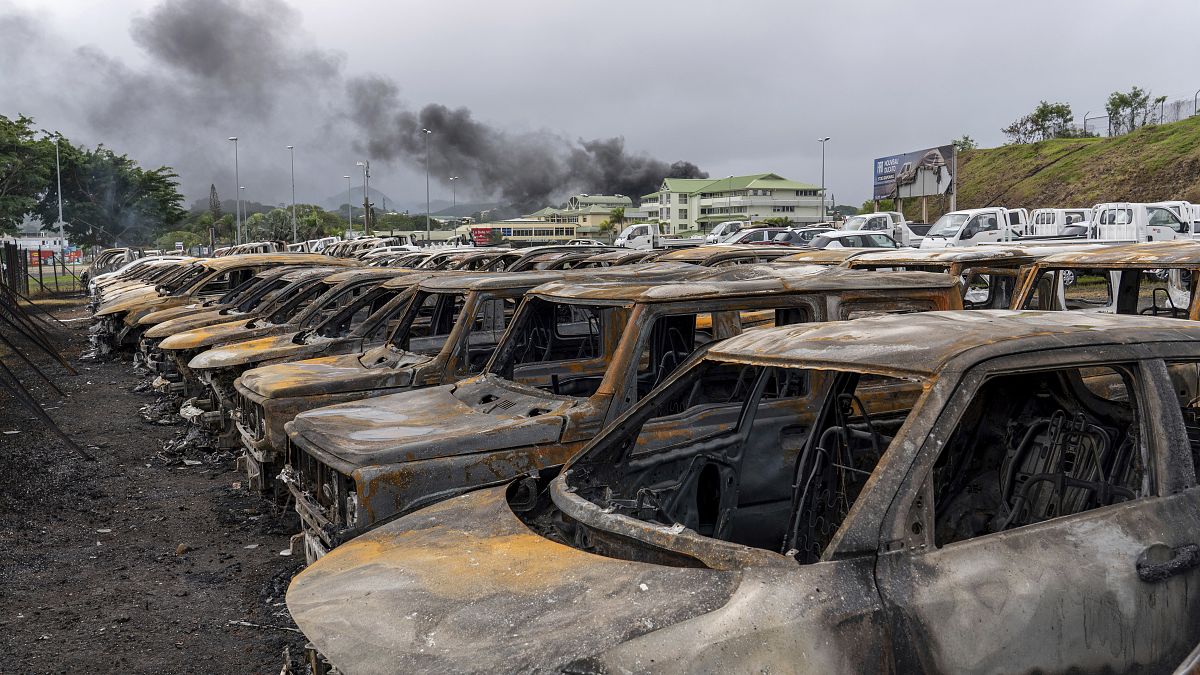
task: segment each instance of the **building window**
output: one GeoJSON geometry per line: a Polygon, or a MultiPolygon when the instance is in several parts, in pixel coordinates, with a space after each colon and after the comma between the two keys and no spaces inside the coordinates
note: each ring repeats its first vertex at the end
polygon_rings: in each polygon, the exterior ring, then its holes
{"type": "Polygon", "coordinates": [[[686,220],[688,217],[688,213],[687,209],[678,209],[678,219],[682,220],[686,220]]]}
{"type": "Polygon", "coordinates": [[[688,195],[686,194],[679,194],[678,197],[678,203],[683,204],[687,204],[688,202],[688,195]]]}
{"type": "Polygon", "coordinates": [[[795,212],[795,206],[773,206],[772,211],[776,213],[790,213],[795,212]]]}

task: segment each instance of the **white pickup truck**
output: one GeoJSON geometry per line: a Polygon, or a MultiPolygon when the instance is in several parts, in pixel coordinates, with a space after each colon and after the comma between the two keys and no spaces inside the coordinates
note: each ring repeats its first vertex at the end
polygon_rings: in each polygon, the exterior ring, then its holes
{"type": "Polygon", "coordinates": [[[876,212],[856,215],[848,218],[840,229],[844,230],[881,232],[888,235],[902,246],[919,246],[923,237],[930,228],[929,224],[908,222],[900,212],[876,212]]]}
{"type": "Polygon", "coordinates": [[[653,223],[637,223],[626,227],[618,235],[614,242],[614,246],[635,249],[665,249],[698,246],[704,243],[704,239],[698,236],[690,238],[668,238],[663,234],[661,225],[653,223]]]}
{"type": "Polygon", "coordinates": [[[931,226],[921,241],[920,248],[929,249],[969,246],[1010,240],[1015,236],[1025,235],[1028,224],[1028,212],[1025,208],[1009,209],[1002,207],[989,207],[956,211],[945,214],[931,226]]]}
{"type": "Polygon", "coordinates": [[[1093,218],[1093,208],[1044,208],[1034,210],[1031,215],[1027,234],[1031,236],[1058,236],[1064,234],[1063,230],[1068,226],[1079,223],[1089,223],[1093,218]]]}
{"type": "Polygon", "coordinates": [[[735,220],[719,222],[707,235],[705,239],[705,243],[710,244],[715,244],[720,243],[735,234],[742,229],[750,227],[751,221],[735,220]]]}
{"type": "Polygon", "coordinates": [[[1165,205],[1153,203],[1136,203],[1125,202],[1097,204],[1094,208],[1094,214],[1086,236],[1090,240],[1110,242],[1137,242],[1188,239],[1193,238],[1193,225],[1165,205]]]}
{"type": "Polygon", "coordinates": [[[1200,204],[1194,204],[1187,201],[1175,200],[1152,203],[1151,206],[1162,206],[1167,208],[1177,215],[1182,221],[1191,225],[1193,233],[1200,235],[1197,231],[1200,230],[1200,204]]]}

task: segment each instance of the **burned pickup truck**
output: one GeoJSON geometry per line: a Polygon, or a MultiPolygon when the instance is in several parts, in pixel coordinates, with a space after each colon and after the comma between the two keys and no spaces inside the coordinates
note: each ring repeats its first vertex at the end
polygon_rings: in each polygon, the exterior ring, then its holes
{"type": "Polygon", "coordinates": [[[291,614],[308,639],[342,672],[558,672],[578,674],[665,672],[1170,672],[1200,638],[1200,541],[1200,490],[1195,476],[1200,453],[1200,326],[1163,318],[985,310],[890,316],[752,331],[710,347],[609,427],[563,469],[462,495],[392,521],[330,552],[295,578],[286,597],[291,614]]]}
{"type": "Polygon", "coordinates": [[[769,311],[775,325],[855,317],[864,313],[924,311],[962,307],[956,281],[945,275],[915,272],[881,274],[823,267],[753,265],[712,271],[704,278],[635,283],[559,281],[539,287],[528,293],[482,375],[457,383],[305,411],[288,424],[289,457],[281,478],[289,485],[305,528],[306,551],[311,558],[384,520],[473,488],[505,480],[524,471],[561,464],[601,429],[666,378],[700,346],[740,332],[743,312],[769,311]]]}

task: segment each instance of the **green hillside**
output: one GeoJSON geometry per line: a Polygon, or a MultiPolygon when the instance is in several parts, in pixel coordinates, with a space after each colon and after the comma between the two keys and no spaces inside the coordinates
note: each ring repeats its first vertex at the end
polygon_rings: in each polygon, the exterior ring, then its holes
{"type": "Polygon", "coordinates": [[[959,160],[959,208],[972,208],[993,205],[1028,208],[1082,206],[1111,201],[1152,201],[1179,199],[1200,202],[1200,116],[1179,122],[1143,128],[1129,134],[1112,138],[1064,139],[963,152],[959,160]]]}
{"type": "MultiPolygon", "coordinates": [[[[1113,138],[1059,139],[1030,144],[966,151],[960,154],[958,209],[975,208],[993,205],[1014,208],[1077,207],[1115,201],[1153,201],[1180,199],[1200,203],[1200,117],[1193,117],[1179,122],[1143,128],[1129,134],[1113,138]]],[[[928,200],[928,221],[932,221],[949,209],[949,199],[931,196],[928,200]]],[[[908,199],[902,205],[909,220],[921,220],[919,199],[908,199]]]]}

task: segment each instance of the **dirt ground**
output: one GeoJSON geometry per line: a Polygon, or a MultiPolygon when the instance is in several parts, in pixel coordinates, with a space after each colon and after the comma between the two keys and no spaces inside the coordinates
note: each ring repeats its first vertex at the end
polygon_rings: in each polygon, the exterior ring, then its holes
{"type": "Polygon", "coordinates": [[[61,397],[23,367],[16,371],[66,433],[97,457],[95,463],[81,459],[0,389],[0,513],[0,672],[29,673],[104,672],[141,673],[279,673],[286,646],[297,663],[303,643],[283,605],[287,584],[303,563],[303,554],[280,556],[298,526],[293,515],[243,491],[232,455],[213,455],[193,449],[163,454],[163,445],[184,428],[147,423],[139,414],[139,407],[156,402],[156,394],[132,391],[143,380],[126,361],[84,362],[78,359],[86,347],[87,312],[82,300],[54,308],[56,317],[72,320],[53,334],[80,375],[73,377],[37,358],[66,395],[61,397]]]}

